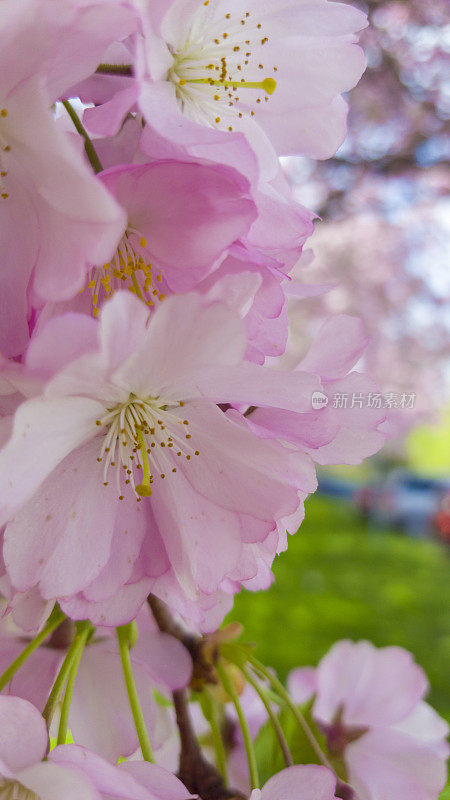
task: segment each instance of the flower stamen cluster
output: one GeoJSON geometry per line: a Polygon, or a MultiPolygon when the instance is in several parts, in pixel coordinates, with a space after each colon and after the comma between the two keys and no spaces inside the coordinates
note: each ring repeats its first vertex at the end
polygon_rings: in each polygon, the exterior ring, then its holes
{"type": "Polygon", "coordinates": [[[177,100],[183,110],[199,122],[232,131],[230,115],[242,118],[247,112],[252,118],[255,114],[254,105],[267,102],[276,89],[276,82],[273,77],[266,77],[262,80],[255,80],[257,73],[266,70],[261,56],[261,48],[269,42],[269,37],[262,32],[262,25],[251,12],[226,14],[225,21],[216,19],[208,0],[196,14],[185,42],[173,54],[173,65],[169,71],[169,78],[175,86],[177,100]],[[239,95],[241,89],[252,90],[251,103],[242,104],[239,95]]]}
{"type": "Polygon", "coordinates": [[[131,485],[138,498],[151,496],[153,483],[158,478],[165,479],[169,472],[176,473],[178,459],[183,458],[188,461],[201,452],[189,443],[192,437],[189,431],[189,421],[178,416],[176,410],[184,406],[184,402],[166,403],[160,398],[147,397],[143,399],[131,394],[129,400],[114,407],[100,420],[96,421],[97,426],[107,426],[98,460],[104,463],[104,486],[108,485],[108,471],[110,467],[116,467],[116,481],[120,500],[125,499],[122,490],[122,470],[125,476],[124,481],[126,486],[131,485]]]}
{"type": "Polygon", "coordinates": [[[128,225],[127,230],[122,238],[112,259],[101,267],[94,267],[90,272],[88,284],[92,297],[92,313],[94,317],[98,317],[100,310],[99,306],[102,300],[111,295],[118,290],[126,288],[151,308],[158,301],[162,301],[167,296],[161,291],[163,279],[161,272],[154,274],[151,263],[148,259],[145,250],[147,243],[146,239],[136,230],[128,225]]]}

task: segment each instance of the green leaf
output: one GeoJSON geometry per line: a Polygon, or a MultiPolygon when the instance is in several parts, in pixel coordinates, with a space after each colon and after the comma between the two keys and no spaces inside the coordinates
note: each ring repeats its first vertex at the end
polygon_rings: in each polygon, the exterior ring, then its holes
{"type": "MultiPolygon", "coordinates": [[[[276,773],[284,769],[285,765],[279,744],[272,725],[268,720],[260,730],[255,741],[255,749],[261,781],[263,784],[276,773]]],[[[303,731],[288,708],[283,707],[278,716],[282,728],[284,733],[295,764],[315,764],[320,763],[317,754],[303,731]]],[[[302,706],[298,706],[315,736],[324,751],[326,747],[326,741],[312,718],[311,711],[312,702],[302,706]]]]}
{"type": "Polygon", "coordinates": [[[439,800],[450,800],[450,783],[448,783],[446,787],[444,789],[439,796],[439,800]]]}

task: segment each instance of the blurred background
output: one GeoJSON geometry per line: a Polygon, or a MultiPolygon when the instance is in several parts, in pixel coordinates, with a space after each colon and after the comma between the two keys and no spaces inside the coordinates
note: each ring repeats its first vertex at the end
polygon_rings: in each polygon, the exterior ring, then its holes
{"type": "Polygon", "coordinates": [[[450,720],[450,270],[450,138],[448,124],[450,105],[450,43],[449,6],[445,0],[373,0],[355,3],[369,14],[371,26],[362,36],[369,66],[358,87],[350,93],[349,136],[334,158],[322,163],[292,156],[282,162],[298,200],[321,216],[310,244],[316,256],[311,266],[301,264],[298,277],[309,273],[311,282],[340,284],[323,296],[297,302],[292,314],[294,347],[306,346],[324,318],[335,312],[361,315],[372,340],[362,366],[375,378],[382,393],[393,398],[387,411],[390,439],[382,452],[359,467],[328,468],[319,474],[319,491],[306,502],[306,521],[275,564],[276,581],[266,594],[240,593],[231,616],[245,624],[247,639],[257,642],[260,656],[285,676],[294,666],[316,664],[335,640],[368,638],[378,646],[398,644],[412,651],[429,676],[431,687],[430,702],[450,720]],[[403,394],[413,400],[401,403],[403,394]]]}

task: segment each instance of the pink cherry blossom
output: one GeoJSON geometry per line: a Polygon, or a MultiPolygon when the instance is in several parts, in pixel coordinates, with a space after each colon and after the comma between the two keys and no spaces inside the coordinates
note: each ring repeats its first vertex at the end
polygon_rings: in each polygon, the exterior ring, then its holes
{"type": "Polygon", "coordinates": [[[143,15],[144,38],[137,62],[143,77],[139,101],[149,125],[160,135],[176,141],[195,139],[195,126],[205,128],[204,141],[214,143],[218,132],[243,132],[257,154],[266,174],[276,171],[277,163],[273,146],[278,154],[302,153],[315,157],[326,158],[333,154],[345,136],[347,107],[340,95],[357,83],[364,69],[364,58],[355,33],[367,24],[365,15],[353,7],[320,0],[314,3],[289,0],[276,4],[254,0],[245,4],[239,0],[229,3],[224,0],[173,0],[162,9],[160,4],[147,6],[143,15]]]}
{"type": "Polygon", "coordinates": [[[288,684],[294,697],[299,702],[304,702],[306,686],[316,697],[312,713],[326,735],[330,754],[344,758],[350,783],[361,800],[390,800],[394,793],[396,800],[435,800],[446,781],[446,761],[449,751],[445,740],[448,733],[448,725],[423,699],[428,689],[428,682],[422,669],[414,663],[412,655],[401,647],[386,647],[378,649],[368,642],[363,641],[356,643],[344,640],[335,644],[327,655],[323,658],[313,676],[310,669],[293,671],[288,684]]]}
{"type": "Polygon", "coordinates": [[[144,299],[150,307],[173,291],[180,293],[190,290],[225,256],[227,248],[237,239],[247,232],[256,215],[256,208],[249,195],[249,184],[239,173],[226,167],[165,161],[147,164],[113,168],[100,174],[101,180],[125,210],[127,218],[126,230],[111,260],[92,269],[89,284],[93,300],[94,312],[98,314],[98,303],[117,288],[124,288],[124,284],[144,299]]]}
{"type": "Polygon", "coordinates": [[[114,767],[100,757],[79,746],[73,745],[63,745],[55,748],[43,762],[48,753],[49,743],[45,722],[35,707],[27,701],[17,697],[0,696],[0,798],[25,798],[29,800],[90,800],[189,800],[192,796],[175,776],[159,767],[145,762],[124,763],[119,767],[114,767]]]}
{"type": "Polygon", "coordinates": [[[31,302],[70,297],[81,288],[87,263],[104,263],[123,233],[124,217],[122,210],[85,163],[79,150],[56,123],[50,108],[64,87],[91,72],[109,42],[135,28],[135,17],[125,3],[101,1],[83,4],[70,0],[58,2],[58,14],[54,14],[54,4],[45,0],[6,0],[2,5],[2,47],[0,56],[0,207],[2,233],[2,308],[0,334],[0,349],[7,355],[18,355],[24,350],[28,337],[28,319],[31,302]]]}
{"type": "Polygon", "coordinates": [[[221,304],[204,302],[198,295],[173,296],[162,303],[149,322],[146,306],[126,292],[119,292],[103,309],[100,325],[90,317],[73,314],[51,320],[31,342],[24,370],[47,372],[48,380],[44,393],[21,404],[16,412],[12,436],[0,454],[2,489],[1,521],[6,522],[4,560],[14,587],[25,592],[37,584],[44,599],[59,598],[63,609],[85,619],[86,604],[104,604],[98,623],[119,624],[117,613],[134,615],[150,589],[190,616],[197,603],[205,610],[212,608],[223,580],[237,578],[241,581],[256,576],[258,566],[250,550],[275,530],[278,519],[295,512],[299,504],[298,491],[312,492],[317,484],[309,457],[254,435],[240,413],[224,414],[215,403],[248,403],[305,411],[310,405],[311,394],[320,384],[316,377],[300,371],[283,374],[244,362],[246,342],[242,321],[221,304]],[[121,609],[119,592],[135,592],[132,611],[121,609]],[[108,618],[108,602],[114,606],[108,618]]]}
{"type": "MultiPolygon", "coordinates": [[[[137,266],[134,272],[148,303],[158,304],[158,296],[187,290],[205,275],[197,290],[234,308],[245,320],[248,340],[247,359],[263,364],[266,356],[278,356],[284,352],[288,334],[286,293],[290,288],[289,272],[300,256],[305,242],[313,230],[313,214],[293,200],[289,185],[280,170],[274,181],[262,183],[249,165],[249,153],[243,150],[232,165],[240,174],[224,169],[206,147],[200,160],[163,140],[155,144],[154,136],[149,139],[147,126],[141,135],[141,126],[135,118],[128,120],[116,135],[96,140],[96,150],[107,169],[100,175],[128,212],[129,229],[114,258],[116,278],[111,277],[111,267],[93,270],[90,282],[91,293],[99,304],[121,281],[117,261],[137,266]],[[216,175],[217,188],[234,175],[240,183],[242,196],[236,196],[236,217],[231,202],[227,202],[227,214],[223,214],[223,198],[214,209],[214,195],[207,213],[199,217],[196,206],[189,212],[197,192],[201,202],[216,175]],[[253,222],[249,206],[245,214],[245,180],[242,175],[248,176],[252,198],[256,206],[253,222]],[[229,249],[221,254],[219,248],[228,215],[231,228],[225,242],[229,249]],[[176,170],[180,173],[177,193],[171,177],[176,170]],[[141,237],[135,230],[137,224],[147,234],[141,237]],[[116,167],[117,162],[131,164],[128,168],[116,167]],[[195,175],[199,182],[198,188],[190,177],[195,175]],[[214,227],[214,211],[219,215],[214,227]],[[153,161],[141,166],[150,157],[153,161]]],[[[88,291],[66,303],[47,306],[40,317],[40,322],[63,310],[87,310],[91,308],[88,291]]],[[[99,108],[87,108],[84,116],[85,122],[98,121],[99,108]]],[[[131,276],[124,276],[132,289],[131,276]]]]}
{"type": "Polygon", "coordinates": [[[115,251],[104,264],[91,264],[84,291],[63,303],[49,303],[38,316],[37,325],[41,324],[50,317],[68,310],[82,311],[97,316],[102,303],[118,289],[127,288],[144,300],[149,308],[153,308],[170,293],[188,291],[220,264],[235,240],[246,234],[257,214],[256,206],[249,194],[250,187],[247,180],[235,170],[224,166],[166,160],[157,162],[112,167],[99,174],[99,178],[121,205],[126,215],[126,229],[115,251]]]}
{"type": "Polygon", "coordinates": [[[313,765],[300,765],[288,768],[272,777],[261,790],[257,789],[251,793],[250,800],[336,800],[334,792],[336,783],[335,777],[331,771],[325,767],[313,765]]]}
{"type": "MultiPolygon", "coordinates": [[[[120,249],[126,254],[131,249],[131,261],[136,264],[142,258],[144,270],[151,260],[152,272],[146,295],[156,305],[158,296],[187,290],[205,275],[197,290],[234,308],[245,320],[248,339],[247,359],[263,364],[266,356],[278,356],[284,352],[288,333],[286,293],[291,283],[288,273],[299,257],[306,241],[313,231],[313,214],[293,200],[289,185],[280,170],[274,181],[262,183],[249,165],[249,153],[243,151],[234,163],[240,174],[227,170],[213,159],[214,154],[206,148],[200,160],[163,140],[156,145],[153,136],[149,140],[147,127],[142,131],[137,119],[129,119],[115,136],[96,139],[96,149],[107,168],[101,176],[128,212],[131,227],[120,249]],[[226,214],[222,213],[224,198],[216,205],[212,196],[208,213],[198,217],[195,206],[189,214],[197,190],[201,202],[215,175],[218,188],[233,175],[240,181],[242,196],[236,196],[236,217],[231,202],[227,203],[226,214]],[[245,180],[242,175],[248,176],[252,198],[256,206],[253,221],[249,206],[245,214],[245,180]],[[218,250],[228,216],[231,229],[226,239],[228,254],[218,250]],[[146,166],[114,167],[116,163],[147,161],[149,156],[153,160],[146,166]],[[141,230],[146,230],[144,248],[140,247],[141,236],[131,232],[139,221],[141,230]],[[176,170],[180,173],[177,193],[171,177],[176,170]],[[199,183],[198,188],[190,177],[195,175],[199,183]],[[137,182],[141,188],[135,196],[137,182]],[[219,215],[214,226],[215,213],[219,215]]],[[[120,278],[102,284],[111,275],[109,266],[107,272],[96,269],[91,277],[92,294],[101,301],[109,287],[120,282],[120,278]]],[[[65,304],[64,309],[84,310],[89,307],[88,297],[84,294],[65,304]]],[[[88,108],[84,116],[88,123],[96,119],[100,108],[88,108]]],[[[42,318],[62,311],[59,304],[56,309],[47,307],[42,318]]],[[[140,283],[146,283],[146,276],[139,268],[135,273],[140,283]]]]}

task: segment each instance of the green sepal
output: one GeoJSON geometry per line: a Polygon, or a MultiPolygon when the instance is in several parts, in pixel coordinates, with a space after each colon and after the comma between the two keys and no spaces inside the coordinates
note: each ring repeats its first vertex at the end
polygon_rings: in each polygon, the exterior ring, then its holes
{"type": "Polygon", "coordinates": [[[156,689],[153,689],[153,694],[156,702],[159,706],[164,707],[171,707],[173,704],[171,700],[166,697],[156,689]]]}
{"type": "Polygon", "coordinates": [[[256,644],[248,643],[243,644],[236,642],[227,642],[220,645],[221,656],[226,660],[234,664],[239,667],[243,667],[249,662],[249,656],[253,654],[256,649],[256,644]]]}
{"type": "Polygon", "coordinates": [[[133,621],[125,625],[121,626],[117,630],[120,637],[124,638],[126,642],[129,649],[133,649],[137,643],[138,639],[138,627],[136,621],[133,621]]]}

